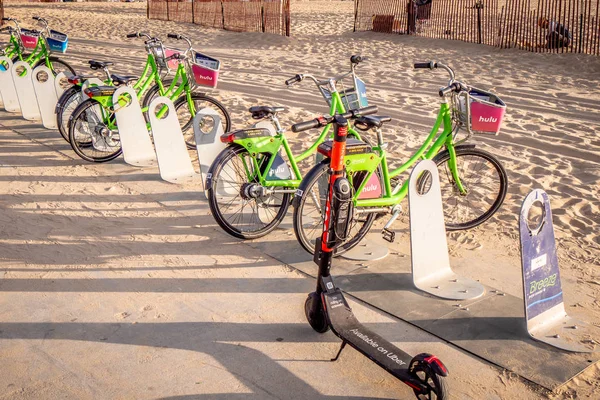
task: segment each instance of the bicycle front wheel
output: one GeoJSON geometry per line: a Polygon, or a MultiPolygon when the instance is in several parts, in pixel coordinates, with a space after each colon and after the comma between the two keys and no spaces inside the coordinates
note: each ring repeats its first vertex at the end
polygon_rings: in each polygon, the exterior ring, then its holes
{"type": "Polygon", "coordinates": [[[68,125],[70,116],[82,101],[83,99],[81,91],[81,87],[74,85],[65,91],[58,101],[56,108],[56,114],[58,130],[65,141],[69,142],[69,127],[68,125]]]}
{"type": "MultiPolygon", "coordinates": [[[[280,193],[269,191],[273,188],[265,188],[259,185],[256,180],[257,172],[251,157],[245,148],[236,146],[229,146],[216,158],[209,171],[210,179],[207,196],[212,214],[216,221],[228,234],[241,239],[253,239],[261,237],[275,229],[284,218],[290,203],[290,193],[280,193]]],[[[266,165],[269,157],[265,156],[258,160],[258,165],[266,165]]]]}
{"type": "Polygon", "coordinates": [[[457,186],[453,177],[448,163],[450,156],[447,151],[438,154],[433,160],[438,167],[446,228],[449,231],[471,229],[488,220],[501,206],[507,193],[508,181],[506,172],[498,160],[491,154],[475,148],[456,148],[456,154],[457,170],[462,184],[467,192],[461,193],[457,186]]]}
{"type": "MultiPolygon", "coordinates": [[[[191,104],[188,100],[185,94],[181,96],[174,102],[174,106],[177,113],[183,134],[188,148],[195,149],[196,144],[195,140],[195,136],[193,128],[193,120],[196,113],[201,110],[207,108],[215,111],[220,118],[225,133],[231,129],[231,118],[224,105],[214,98],[204,95],[196,93],[191,93],[191,104]]],[[[201,127],[203,132],[209,133],[212,128],[213,119],[206,119],[201,127]]]]}
{"type": "MultiPolygon", "coordinates": [[[[295,200],[295,204],[293,216],[293,226],[296,237],[298,241],[307,252],[314,254],[315,245],[317,238],[321,237],[329,182],[329,160],[328,158],[315,166],[303,180],[299,190],[303,194],[295,200]]],[[[360,214],[354,213],[350,232],[349,239],[335,249],[335,256],[340,255],[356,246],[368,233],[376,217],[375,213],[360,214]]]]}
{"type": "Polygon", "coordinates": [[[122,151],[119,133],[114,123],[114,115],[108,110],[102,107],[102,105],[93,99],[88,99],[80,104],[74,111],[70,119],[69,128],[69,139],[71,146],[76,153],[83,159],[90,162],[104,162],[112,160],[120,155],[122,151]]]}

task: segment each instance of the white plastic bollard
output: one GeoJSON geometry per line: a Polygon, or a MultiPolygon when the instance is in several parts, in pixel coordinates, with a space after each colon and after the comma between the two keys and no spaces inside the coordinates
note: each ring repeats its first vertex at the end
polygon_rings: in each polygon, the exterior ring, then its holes
{"type": "Polygon", "coordinates": [[[35,91],[33,86],[32,71],[31,66],[27,63],[23,61],[16,61],[11,69],[11,73],[16,91],[22,114],[24,119],[33,121],[37,121],[41,119],[40,111],[36,99],[35,91]]]}
{"type": "Polygon", "coordinates": [[[0,70],[0,91],[3,101],[4,109],[8,112],[16,113],[20,113],[21,110],[19,102],[11,72],[13,65],[12,60],[5,56],[0,56],[0,62],[4,63],[7,67],[6,69],[0,70]]]}
{"type": "Polygon", "coordinates": [[[205,187],[206,183],[206,176],[214,160],[227,145],[220,141],[220,137],[224,134],[221,118],[218,112],[210,108],[205,108],[198,111],[193,121],[193,126],[200,170],[203,188],[206,196],[207,187],[205,187]]]}
{"type": "Polygon", "coordinates": [[[55,76],[54,81],[54,85],[57,98],[58,99],[60,98],[66,89],[68,85],[63,85],[63,82],[67,79],[72,76],[72,74],[68,74],[64,72],[61,72],[55,76]]]}
{"type": "Polygon", "coordinates": [[[188,153],[187,148],[175,109],[172,101],[168,97],[160,96],[153,100],[149,106],[148,113],[151,125],[161,178],[166,181],[173,183],[180,183],[190,179],[196,175],[188,153]],[[160,119],[156,117],[156,112],[160,110],[163,105],[168,107],[167,115],[160,119]]]}
{"type": "Polygon", "coordinates": [[[54,83],[54,77],[52,72],[47,66],[38,66],[33,70],[32,77],[33,85],[35,92],[36,99],[41,117],[43,126],[48,129],[56,129],[57,127],[55,112],[56,104],[58,100],[54,83]]]}
{"type": "Polygon", "coordinates": [[[409,205],[412,272],[413,282],[416,288],[441,298],[459,300],[473,299],[482,296],[485,291],[483,285],[469,278],[463,277],[454,273],[450,265],[444,219],[443,206],[437,165],[432,160],[422,160],[412,170],[409,180],[409,205]],[[428,186],[429,190],[424,192],[428,186]]]}
{"type": "Polygon", "coordinates": [[[118,88],[113,95],[113,104],[115,104],[115,115],[119,131],[124,159],[127,164],[138,166],[150,166],[156,164],[156,155],[142,111],[134,89],[130,87],[125,87],[118,88]],[[122,106],[118,106],[120,98],[123,101],[127,100],[129,103],[122,106]]]}

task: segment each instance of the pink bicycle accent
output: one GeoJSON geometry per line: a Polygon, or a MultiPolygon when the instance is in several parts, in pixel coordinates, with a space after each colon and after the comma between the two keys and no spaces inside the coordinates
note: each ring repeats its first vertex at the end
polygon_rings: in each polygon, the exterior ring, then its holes
{"type": "Polygon", "coordinates": [[[381,197],[382,193],[381,183],[379,177],[374,172],[364,187],[360,195],[359,194],[359,199],[370,199],[377,198],[381,197]]]}

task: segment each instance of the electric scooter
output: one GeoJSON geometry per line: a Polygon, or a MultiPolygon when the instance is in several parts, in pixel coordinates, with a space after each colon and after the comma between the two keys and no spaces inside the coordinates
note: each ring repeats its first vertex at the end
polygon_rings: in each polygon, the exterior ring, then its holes
{"type": "Polygon", "coordinates": [[[448,374],[447,368],[436,356],[424,353],[412,357],[376,333],[368,329],[357,320],[340,289],[336,287],[330,274],[334,249],[344,241],[350,233],[353,209],[353,188],[346,176],[344,166],[344,154],[350,154],[366,144],[355,139],[347,139],[348,119],[355,119],[355,127],[365,131],[375,127],[380,127],[392,118],[371,116],[377,112],[377,107],[373,106],[332,116],[327,115],[293,125],[291,130],[298,132],[313,128],[323,127],[329,124],[334,123],[334,138],[321,144],[318,149],[319,153],[330,159],[330,172],[322,236],[317,241],[313,259],[318,266],[318,274],[316,291],[309,294],[305,304],[305,312],[308,322],[316,332],[324,333],[331,328],[332,332],[342,340],[341,346],[337,354],[331,361],[336,361],[347,344],[354,348],[391,374],[412,388],[418,399],[432,399],[443,400],[448,398],[444,379],[448,374]]]}

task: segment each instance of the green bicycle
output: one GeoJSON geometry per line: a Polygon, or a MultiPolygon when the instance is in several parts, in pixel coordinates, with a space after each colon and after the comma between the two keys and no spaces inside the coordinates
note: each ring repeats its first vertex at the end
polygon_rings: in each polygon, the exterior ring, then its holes
{"type": "MultiPolygon", "coordinates": [[[[432,130],[421,146],[406,163],[393,170],[389,171],[385,143],[380,129],[389,117],[363,117],[355,122],[355,127],[364,130],[376,130],[377,143],[372,146],[366,143],[348,140],[345,160],[348,177],[353,187],[354,214],[351,233],[348,238],[337,250],[338,255],[356,246],[368,232],[377,215],[393,214],[382,232],[384,239],[393,242],[395,234],[389,229],[402,210],[400,203],[408,194],[408,180],[399,183],[398,176],[422,159],[432,159],[440,171],[441,189],[447,230],[460,230],[473,228],[488,220],[503,203],[507,190],[507,175],[501,164],[493,155],[476,148],[474,144],[463,144],[474,132],[498,134],[505,107],[504,103],[495,95],[466,85],[456,80],[452,69],[440,63],[415,63],[415,68],[442,69],[448,72],[450,79],[447,87],[440,89],[441,103],[438,115],[432,130]],[[464,128],[468,136],[456,142],[457,133],[464,128]]],[[[314,252],[315,242],[322,232],[322,219],[325,214],[324,209],[329,159],[325,159],[308,173],[297,191],[294,201],[293,225],[295,234],[302,247],[310,253],[314,252]]],[[[429,176],[425,174],[420,177],[418,189],[427,192],[429,185],[429,176]]],[[[330,143],[326,143],[318,150],[328,158],[330,143]]]]}
{"type": "MultiPolygon", "coordinates": [[[[217,157],[209,170],[206,183],[208,200],[212,214],[216,221],[228,234],[241,239],[254,239],[265,235],[272,231],[283,219],[290,204],[291,197],[302,181],[302,176],[298,166],[299,162],[316,153],[318,146],[330,136],[330,125],[326,126],[311,146],[299,155],[293,155],[284,131],[279,122],[278,113],[285,110],[281,107],[250,107],[253,119],[270,121],[276,131],[274,136],[269,129],[244,129],[231,132],[221,137],[221,141],[229,144],[217,157]],[[281,154],[285,154],[289,164],[285,162],[281,154]]],[[[329,105],[331,114],[344,113],[349,109],[367,105],[364,84],[356,75],[355,69],[365,59],[357,54],[350,58],[350,71],[334,78],[318,80],[312,75],[297,75],[285,82],[289,86],[308,78],[313,81],[329,105]],[[346,89],[343,85],[343,79],[352,79],[353,86],[346,89]]],[[[350,126],[348,134],[360,140],[359,133],[350,126]]]]}
{"type": "MultiPolygon", "coordinates": [[[[192,121],[197,111],[207,107],[215,109],[224,121],[224,129],[229,130],[231,123],[230,115],[225,108],[218,100],[200,93],[192,92],[193,84],[188,77],[191,66],[190,55],[193,51],[191,41],[183,35],[169,34],[168,37],[174,39],[182,39],[188,42],[187,51],[170,50],[171,55],[166,54],[170,51],[164,48],[159,40],[154,38],[145,42],[154,56],[149,55],[142,77],[134,86],[138,100],[153,81],[157,83],[148,90],[142,102],[142,111],[148,112],[147,106],[157,95],[162,94],[172,99],[180,121],[184,121],[182,130],[187,133],[186,140],[188,147],[195,148],[195,141],[187,137],[193,136],[192,121]],[[161,69],[170,69],[173,65],[175,60],[176,72],[170,84],[167,88],[158,74],[161,69]]],[[[121,154],[121,145],[114,113],[130,99],[121,98],[115,108],[112,96],[117,88],[112,86],[88,87],[84,92],[89,98],[78,105],[69,118],[69,141],[73,149],[82,159],[92,162],[104,162],[112,160],[121,154]]],[[[169,108],[164,107],[156,114],[160,119],[169,108]]],[[[150,36],[140,33],[127,35],[129,37],[150,36]]],[[[134,79],[122,83],[132,84],[134,79]]],[[[105,62],[103,68],[108,67],[105,62]]]]}
{"type": "MultiPolygon", "coordinates": [[[[5,17],[1,20],[15,23],[15,28],[8,26],[0,29],[0,32],[7,30],[10,34],[9,44],[3,49],[3,54],[13,61],[25,61],[34,68],[41,65],[45,65],[56,75],[61,72],[65,72],[68,75],[74,75],[75,71],[68,63],[61,59],[50,55],[54,52],[66,53],[68,42],[67,36],[61,33],[50,29],[47,21],[43,18],[36,16],[32,18],[45,26],[39,31],[25,29],[21,28],[17,20],[9,17],[5,17]],[[25,53],[25,49],[31,51],[29,54],[25,53]]],[[[0,64],[0,68],[6,68],[6,66],[0,64]]]]}

